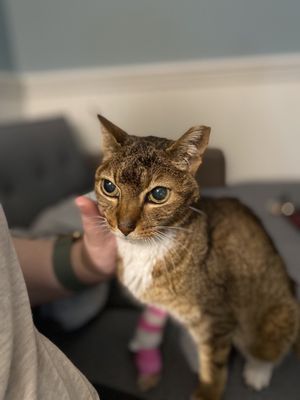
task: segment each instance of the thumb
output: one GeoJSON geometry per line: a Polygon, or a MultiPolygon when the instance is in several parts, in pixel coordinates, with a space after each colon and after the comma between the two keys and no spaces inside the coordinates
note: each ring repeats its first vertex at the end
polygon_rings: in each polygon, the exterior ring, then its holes
{"type": "Polygon", "coordinates": [[[95,216],[99,215],[99,211],[97,206],[95,202],[88,198],[84,196],[80,196],[75,199],[75,202],[79,209],[81,216],[83,220],[89,217],[95,216]]]}
{"type": "Polygon", "coordinates": [[[79,209],[81,216],[82,224],[84,233],[85,241],[92,245],[99,242],[100,238],[106,239],[109,232],[108,229],[102,220],[103,220],[103,216],[101,215],[97,206],[95,202],[88,198],[84,196],[80,196],[75,199],[75,202],[79,209]]]}

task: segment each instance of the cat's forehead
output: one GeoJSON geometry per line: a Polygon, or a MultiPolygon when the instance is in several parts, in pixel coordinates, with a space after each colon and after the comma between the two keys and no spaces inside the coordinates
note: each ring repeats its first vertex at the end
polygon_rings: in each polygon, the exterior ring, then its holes
{"type": "Polygon", "coordinates": [[[164,142],[155,142],[140,140],[141,141],[136,141],[130,145],[125,146],[117,153],[115,155],[110,166],[111,172],[119,184],[132,186],[147,187],[150,183],[150,182],[161,177],[165,177],[167,180],[171,166],[164,151],[164,142]]]}
{"type": "Polygon", "coordinates": [[[132,165],[127,167],[119,169],[116,173],[116,181],[117,181],[119,185],[135,188],[143,189],[148,186],[151,180],[151,176],[149,171],[146,168],[138,167],[132,165]]]}
{"type": "Polygon", "coordinates": [[[163,159],[156,154],[141,154],[137,153],[129,157],[124,157],[118,164],[114,164],[115,169],[114,173],[119,183],[124,185],[143,186],[147,186],[151,181],[159,176],[166,175],[167,173],[165,162],[163,159]]]}
{"type": "Polygon", "coordinates": [[[166,149],[173,142],[170,140],[153,136],[142,137],[130,136],[127,141],[125,145],[123,145],[120,151],[123,156],[137,158],[144,162],[153,162],[157,158],[159,158],[166,149]]]}

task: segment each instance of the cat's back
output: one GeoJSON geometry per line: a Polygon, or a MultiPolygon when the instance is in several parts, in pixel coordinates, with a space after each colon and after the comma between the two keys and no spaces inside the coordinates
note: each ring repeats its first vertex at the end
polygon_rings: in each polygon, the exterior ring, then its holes
{"type": "Polygon", "coordinates": [[[203,211],[207,217],[208,227],[208,233],[210,240],[212,246],[221,253],[232,256],[233,254],[237,257],[241,256],[250,258],[263,259],[271,256],[278,257],[278,253],[270,237],[259,218],[255,215],[253,211],[239,200],[235,198],[215,198],[203,197],[196,206],[203,211]]]}
{"type": "Polygon", "coordinates": [[[239,299],[239,303],[250,303],[256,295],[262,302],[268,303],[272,295],[281,297],[290,296],[293,291],[293,283],[287,273],[285,265],[272,240],[259,219],[249,208],[237,199],[231,198],[222,198],[218,199],[208,198],[202,198],[198,206],[206,214],[209,240],[212,255],[210,267],[219,274],[225,277],[226,283],[234,298],[239,299]]]}
{"type": "Polygon", "coordinates": [[[213,197],[202,197],[196,206],[207,216],[207,218],[209,225],[211,231],[217,230],[222,230],[233,235],[238,232],[240,234],[247,232],[253,234],[253,233],[260,234],[267,236],[268,240],[271,241],[261,221],[252,210],[238,199],[233,197],[211,198],[213,197]]]}

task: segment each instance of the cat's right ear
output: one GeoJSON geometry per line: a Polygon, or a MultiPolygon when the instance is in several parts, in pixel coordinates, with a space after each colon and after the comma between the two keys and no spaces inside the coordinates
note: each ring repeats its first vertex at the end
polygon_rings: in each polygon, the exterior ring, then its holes
{"type": "Polygon", "coordinates": [[[102,143],[103,159],[104,161],[112,156],[113,153],[117,151],[121,146],[125,144],[129,136],[125,131],[115,125],[110,121],[101,115],[97,115],[101,125],[102,135],[102,143]]]}
{"type": "Polygon", "coordinates": [[[202,162],[203,155],[208,145],[210,133],[211,129],[209,127],[201,125],[203,126],[195,126],[191,128],[181,137],[176,141],[166,150],[176,167],[184,171],[188,171],[192,174],[195,174],[198,168],[202,162]]]}

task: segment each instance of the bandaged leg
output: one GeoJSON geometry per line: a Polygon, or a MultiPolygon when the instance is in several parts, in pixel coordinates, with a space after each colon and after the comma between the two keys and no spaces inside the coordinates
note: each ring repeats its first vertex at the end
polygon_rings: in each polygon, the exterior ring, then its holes
{"type": "Polygon", "coordinates": [[[139,320],[134,337],[130,344],[130,350],[134,352],[135,356],[135,362],[138,372],[138,382],[141,389],[146,390],[153,386],[158,382],[162,368],[162,360],[160,348],[163,336],[165,323],[167,318],[167,313],[153,306],[148,306],[143,312],[139,320]]]}

